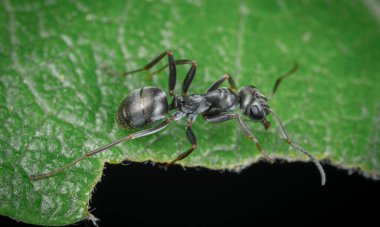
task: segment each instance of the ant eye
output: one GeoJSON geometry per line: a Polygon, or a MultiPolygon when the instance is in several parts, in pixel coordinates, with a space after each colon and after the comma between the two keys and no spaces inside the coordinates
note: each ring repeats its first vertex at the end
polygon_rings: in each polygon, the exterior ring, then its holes
{"type": "Polygon", "coordinates": [[[250,108],[250,110],[253,116],[254,115],[258,115],[259,113],[259,107],[258,109],[257,105],[252,105],[250,108]]]}
{"type": "Polygon", "coordinates": [[[260,120],[264,118],[264,114],[263,113],[259,108],[257,105],[251,105],[250,108],[250,113],[249,117],[254,120],[260,120]]]}

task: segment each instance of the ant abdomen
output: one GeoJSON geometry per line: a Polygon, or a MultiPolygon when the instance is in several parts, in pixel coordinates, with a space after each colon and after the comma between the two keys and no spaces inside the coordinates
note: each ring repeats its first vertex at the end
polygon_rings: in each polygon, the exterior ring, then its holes
{"type": "Polygon", "coordinates": [[[166,95],[162,89],[153,87],[143,87],[132,92],[125,98],[121,104],[118,109],[116,118],[118,123],[120,127],[125,128],[137,128],[156,121],[163,119],[169,111],[169,107],[166,95]]]}

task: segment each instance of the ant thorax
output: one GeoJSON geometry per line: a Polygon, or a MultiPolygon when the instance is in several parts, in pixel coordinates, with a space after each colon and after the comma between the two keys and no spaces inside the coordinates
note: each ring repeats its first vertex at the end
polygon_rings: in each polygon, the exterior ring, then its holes
{"type": "Polygon", "coordinates": [[[178,107],[179,111],[190,114],[195,114],[202,113],[209,109],[209,108],[211,104],[206,99],[204,95],[194,94],[193,95],[189,95],[180,97],[178,97],[178,107]]]}

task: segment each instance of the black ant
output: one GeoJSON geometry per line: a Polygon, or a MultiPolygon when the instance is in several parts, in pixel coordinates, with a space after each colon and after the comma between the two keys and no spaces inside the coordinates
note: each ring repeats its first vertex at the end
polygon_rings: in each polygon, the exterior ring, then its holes
{"type": "MultiPolygon", "coordinates": [[[[139,128],[148,124],[162,120],[157,126],[130,134],[111,143],[91,151],[78,158],[70,163],[63,166],[48,173],[29,176],[33,180],[42,179],[53,175],[87,158],[125,141],[134,139],[152,134],[162,130],[173,121],[177,121],[186,116],[186,135],[191,145],[187,151],[179,155],[166,165],[171,165],[178,161],[183,159],[192,153],[197,147],[196,138],[191,127],[198,114],[201,114],[204,120],[211,123],[219,123],[230,120],[236,120],[248,139],[255,143],[256,147],[267,160],[269,158],[262,149],[257,140],[242,119],[241,115],[232,112],[235,108],[239,107],[243,114],[253,121],[262,123],[267,130],[271,124],[265,119],[270,113],[278,125],[285,140],[291,147],[307,155],[314,163],[320,172],[322,185],[324,185],[326,180],[323,168],[319,162],[304,149],[292,142],[286,132],[284,127],[279,118],[270,108],[268,104],[268,99],[260,93],[258,89],[253,86],[244,86],[237,93],[237,88],[233,79],[230,75],[224,75],[212,84],[205,93],[187,95],[188,90],[196,72],[197,65],[195,61],[189,60],[175,60],[171,51],[165,51],[159,55],[143,67],[129,72],[124,73],[124,75],[129,75],[134,73],[148,70],[167,56],[169,62],[151,75],[157,74],[165,69],[169,66],[169,78],[168,82],[169,94],[172,98],[172,102],[169,104],[166,94],[161,88],[151,87],[143,87],[132,92],[127,96],[119,107],[117,113],[117,121],[119,125],[124,128],[139,128]],[[184,64],[192,65],[182,84],[182,95],[178,96],[174,93],[176,82],[176,65],[186,65],[184,64]],[[227,80],[229,84],[229,88],[220,87],[222,83],[227,80]],[[170,111],[175,111],[169,116],[167,116],[170,111]]],[[[292,74],[299,68],[296,63],[293,68],[287,73],[277,79],[272,91],[270,98],[274,95],[282,79],[292,74]]]]}

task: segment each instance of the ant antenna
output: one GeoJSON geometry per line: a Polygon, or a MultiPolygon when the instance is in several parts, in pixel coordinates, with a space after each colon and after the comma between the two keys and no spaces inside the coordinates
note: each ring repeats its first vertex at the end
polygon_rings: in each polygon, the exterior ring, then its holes
{"type": "Polygon", "coordinates": [[[280,127],[281,131],[282,134],[286,142],[293,148],[303,153],[308,156],[310,160],[314,162],[320,173],[321,177],[321,182],[322,186],[325,185],[326,181],[326,176],[323,168],[317,159],[312,156],[309,152],[304,149],[291,141],[284,127],[279,118],[271,109],[266,109],[271,112],[274,119],[280,127]]]}
{"type": "Polygon", "coordinates": [[[271,99],[273,95],[274,95],[277,90],[279,85],[283,79],[291,75],[297,71],[299,67],[299,64],[296,62],[295,61],[294,65],[291,70],[286,73],[278,78],[277,79],[273,88],[272,91],[271,96],[270,94],[269,99],[271,99]]]}

